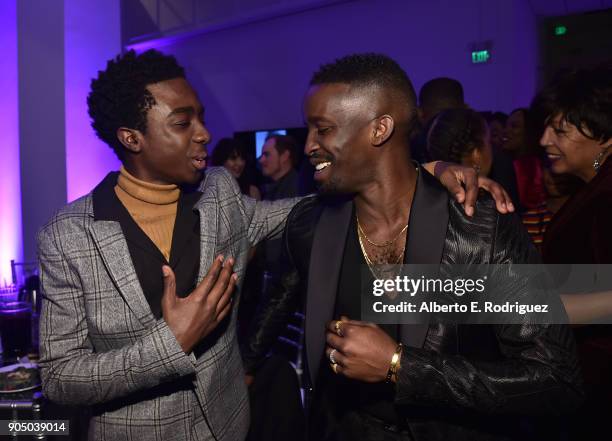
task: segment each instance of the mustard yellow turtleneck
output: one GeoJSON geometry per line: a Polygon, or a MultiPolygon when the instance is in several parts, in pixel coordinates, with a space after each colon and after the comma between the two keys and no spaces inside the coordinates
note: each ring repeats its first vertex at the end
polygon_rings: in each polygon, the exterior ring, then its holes
{"type": "Polygon", "coordinates": [[[180,190],[176,185],[162,185],[149,183],[138,179],[127,172],[122,165],[115,189],[116,195],[138,225],[158,248],[169,262],[174,227],[180,190]]]}

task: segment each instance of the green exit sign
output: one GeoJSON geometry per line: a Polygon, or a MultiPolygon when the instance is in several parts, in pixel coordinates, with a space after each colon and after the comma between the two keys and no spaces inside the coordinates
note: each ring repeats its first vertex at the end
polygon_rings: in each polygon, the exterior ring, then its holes
{"type": "Polygon", "coordinates": [[[566,27],[562,25],[555,26],[554,31],[554,32],[556,36],[561,36],[566,34],[567,33],[567,29],[566,27]]]}
{"type": "Polygon", "coordinates": [[[487,63],[490,58],[490,52],[487,50],[483,50],[479,51],[474,51],[471,53],[472,59],[472,63],[474,64],[487,63]]]}

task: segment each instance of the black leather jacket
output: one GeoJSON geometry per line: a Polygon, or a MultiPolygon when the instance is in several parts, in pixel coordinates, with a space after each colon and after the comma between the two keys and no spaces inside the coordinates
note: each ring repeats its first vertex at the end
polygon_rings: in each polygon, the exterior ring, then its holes
{"type": "MultiPolygon", "coordinates": [[[[406,417],[406,423],[416,440],[469,439],[513,439],[512,417],[524,415],[535,416],[557,415],[574,410],[581,402],[583,394],[573,338],[566,325],[537,325],[525,323],[521,325],[464,325],[432,324],[428,326],[403,325],[400,332],[404,347],[394,400],[406,417]]],[[[347,226],[352,212],[352,200],[330,205],[315,196],[299,202],[290,214],[283,239],[285,248],[284,275],[267,304],[258,314],[250,342],[243,352],[247,370],[253,370],[285,323],[288,315],[304,301],[306,310],[305,351],[307,356],[309,377],[316,393],[316,378],[324,346],[324,326],[332,317],[347,226]]],[[[537,263],[539,259],[517,215],[499,215],[492,200],[479,198],[474,217],[468,218],[459,204],[449,200],[447,193],[427,172],[421,170],[414,199],[407,243],[406,262],[423,263],[537,263]]],[[[512,289],[520,295],[521,286],[519,281],[512,289]]]]}

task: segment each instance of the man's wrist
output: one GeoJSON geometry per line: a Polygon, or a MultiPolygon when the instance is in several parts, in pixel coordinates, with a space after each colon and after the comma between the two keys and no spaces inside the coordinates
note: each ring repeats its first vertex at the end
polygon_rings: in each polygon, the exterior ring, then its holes
{"type": "Polygon", "coordinates": [[[403,346],[401,342],[397,346],[395,351],[391,359],[388,371],[386,377],[386,382],[397,382],[397,374],[399,370],[403,346]]]}

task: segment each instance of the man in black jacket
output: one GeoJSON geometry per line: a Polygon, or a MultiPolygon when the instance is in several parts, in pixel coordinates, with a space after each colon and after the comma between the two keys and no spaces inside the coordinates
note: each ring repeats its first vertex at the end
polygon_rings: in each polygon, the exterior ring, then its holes
{"type": "MultiPolygon", "coordinates": [[[[296,206],[288,218],[284,239],[287,268],[250,347],[254,353],[267,345],[266,340],[300,299],[306,299],[305,349],[312,402],[310,408],[310,438],[318,440],[360,440],[525,439],[517,423],[526,415],[554,415],[573,409],[582,397],[573,343],[566,326],[523,324],[501,326],[485,325],[379,325],[361,321],[361,269],[381,264],[435,264],[526,263],[538,261],[536,253],[516,216],[499,214],[490,200],[479,200],[473,218],[466,217],[460,208],[427,172],[411,163],[408,142],[415,118],[415,95],[406,73],[392,60],[382,55],[365,54],[345,57],[322,67],[313,77],[303,107],[309,129],[305,152],[316,169],[315,178],[320,187],[320,196],[305,199],[296,206]],[[323,194],[343,194],[347,197],[329,204],[323,194]]],[[[509,289],[519,294],[525,287],[517,280],[509,289]]]]}

